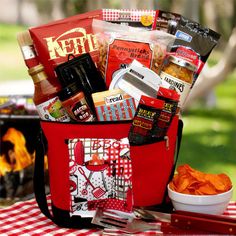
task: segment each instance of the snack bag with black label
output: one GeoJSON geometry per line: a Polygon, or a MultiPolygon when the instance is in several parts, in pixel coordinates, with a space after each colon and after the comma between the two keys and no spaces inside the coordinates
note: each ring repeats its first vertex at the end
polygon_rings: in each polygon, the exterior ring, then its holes
{"type": "Polygon", "coordinates": [[[171,49],[170,55],[171,54],[184,59],[197,66],[197,71],[196,71],[192,85],[193,86],[209,56],[214,47],[216,46],[220,38],[220,34],[206,27],[204,27],[200,24],[179,14],[160,10],[156,10],[156,14],[153,26],[153,30],[160,30],[175,35],[176,37],[175,41],[171,49]]]}
{"type": "Polygon", "coordinates": [[[193,86],[196,80],[209,56],[211,52],[218,42],[220,38],[220,34],[208,28],[201,26],[200,24],[182,16],[177,25],[175,35],[176,39],[172,48],[171,51],[176,53],[177,55],[189,60],[189,61],[197,66],[197,72],[195,73],[194,80],[191,86],[193,86]]]}
{"type": "Polygon", "coordinates": [[[134,117],[133,120],[129,133],[129,140],[130,144],[135,145],[141,145],[155,142],[159,140],[159,136],[157,132],[157,126],[156,128],[157,121],[159,118],[161,114],[161,112],[164,107],[164,101],[146,96],[142,95],[134,117]]]}

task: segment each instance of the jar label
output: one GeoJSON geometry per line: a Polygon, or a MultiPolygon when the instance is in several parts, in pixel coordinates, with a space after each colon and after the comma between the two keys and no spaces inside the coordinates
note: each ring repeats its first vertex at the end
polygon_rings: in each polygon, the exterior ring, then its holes
{"type": "Polygon", "coordinates": [[[160,74],[160,76],[162,80],[162,86],[166,88],[173,89],[177,90],[176,91],[180,96],[179,107],[182,107],[190,91],[191,85],[191,84],[179,79],[168,74],[162,71],[160,74]]]}
{"type": "Polygon", "coordinates": [[[55,97],[47,101],[36,106],[39,116],[41,120],[46,120],[55,121],[66,122],[70,121],[70,118],[63,107],[58,97],[55,97]]]}
{"type": "Polygon", "coordinates": [[[73,104],[70,108],[70,113],[72,117],[73,118],[78,121],[83,122],[93,121],[95,118],[92,113],[89,106],[88,105],[84,97],[78,101],[74,103],[73,104]]]}
{"type": "Polygon", "coordinates": [[[134,40],[120,39],[115,38],[115,40],[111,36],[111,40],[109,43],[107,54],[106,69],[105,73],[106,83],[109,88],[109,86],[116,73],[117,72],[122,68],[124,68],[135,60],[139,61],[141,63],[145,66],[149,68],[151,67],[152,61],[153,51],[151,47],[151,43],[142,42],[138,42],[134,40]]]}
{"type": "Polygon", "coordinates": [[[25,60],[31,59],[36,57],[36,53],[33,46],[31,45],[25,45],[27,46],[22,46],[22,47],[21,49],[25,60]]]}

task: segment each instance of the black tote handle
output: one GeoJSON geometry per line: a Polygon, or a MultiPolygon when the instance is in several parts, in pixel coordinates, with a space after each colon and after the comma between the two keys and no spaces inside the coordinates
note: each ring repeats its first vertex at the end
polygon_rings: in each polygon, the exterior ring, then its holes
{"type": "Polygon", "coordinates": [[[44,160],[44,159],[46,152],[46,144],[44,135],[41,129],[40,128],[40,132],[38,136],[36,148],[36,152],[35,163],[33,179],[34,187],[35,198],[41,211],[43,214],[54,222],[54,218],[48,207],[47,199],[46,194],[45,183],[44,178],[45,180],[44,160]]]}
{"type": "Polygon", "coordinates": [[[40,129],[40,133],[38,136],[36,148],[36,152],[34,172],[33,178],[35,198],[38,205],[42,213],[54,223],[61,227],[70,228],[76,228],[80,229],[85,228],[90,228],[95,227],[91,223],[91,218],[83,218],[80,216],[70,216],[69,211],[64,210],[60,209],[53,205],[53,201],[51,204],[52,211],[49,210],[46,193],[45,184],[44,158],[47,153],[47,142],[46,138],[43,133],[42,129],[40,129]]]}
{"type": "Polygon", "coordinates": [[[175,155],[175,159],[171,175],[170,176],[170,181],[173,178],[177,163],[179,155],[180,148],[181,144],[182,137],[183,127],[183,121],[180,119],[178,122],[178,128],[177,133],[176,146],[175,155]]]}

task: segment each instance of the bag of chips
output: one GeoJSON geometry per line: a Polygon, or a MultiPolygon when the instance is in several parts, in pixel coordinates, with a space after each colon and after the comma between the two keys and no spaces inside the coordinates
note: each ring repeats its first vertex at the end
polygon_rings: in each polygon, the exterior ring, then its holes
{"type": "Polygon", "coordinates": [[[133,60],[137,60],[145,66],[152,69],[153,71],[158,72],[167,52],[169,48],[173,43],[175,39],[173,35],[160,31],[148,31],[144,29],[140,28],[136,28],[128,26],[115,24],[107,22],[94,19],[92,25],[93,31],[96,36],[98,44],[99,55],[98,68],[105,78],[106,84],[108,88],[115,74],[121,69],[126,68],[133,60]]]}
{"type": "Polygon", "coordinates": [[[97,10],[86,13],[77,15],[60,20],[54,21],[47,24],[31,28],[29,30],[35,46],[40,62],[44,65],[45,69],[50,81],[55,84],[57,82],[56,75],[54,71],[55,67],[60,64],[68,60],[68,55],[72,54],[76,56],[89,52],[95,63],[98,56],[96,40],[92,32],[92,22],[93,18],[102,19],[102,10],[97,10]]]}
{"type": "Polygon", "coordinates": [[[176,53],[177,55],[189,60],[189,61],[197,66],[197,72],[195,73],[194,80],[191,86],[193,86],[196,80],[214,47],[216,46],[220,38],[220,34],[206,27],[204,27],[198,23],[191,20],[182,16],[177,25],[175,34],[176,38],[171,51],[176,53]]]}

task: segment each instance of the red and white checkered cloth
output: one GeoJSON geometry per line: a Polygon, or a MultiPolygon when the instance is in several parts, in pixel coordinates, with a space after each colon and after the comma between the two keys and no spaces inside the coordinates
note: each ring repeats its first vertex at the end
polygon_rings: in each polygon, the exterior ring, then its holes
{"type": "Polygon", "coordinates": [[[102,9],[103,15],[103,20],[108,21],[119,21],[122,15],[126,13],[130,18],[130,20],[134,22],[139,21],[141,20],[141,16],[145,15],[149,15],[153,17],[154,20],[155,14],[156,12],[153,10],[145,10],[127,9],[102,9]]]}
{"type": "MultiPolygon", "coordinates": [[[[35,200],[36,199],[16,203],[9,207],[0,210],[0,236],[20,236],[18,235],[26,236],[67,236],[74,236],[78,235],[83,236],[92,235],[102,235],[102,231],[97,229],[71,229],[61,228],[57,226],[50,220],[45,217],[40,211],[35,200]]],[[[236,218],[236,202],[230,202],[224,214],[236,218]]],[[[143,232],[135,235],[154,235],[163,234],[159,231],[146,231],[145,233],[143,232]]],[[[121,235],[117,231],[117,235],[121,235]]]]}

